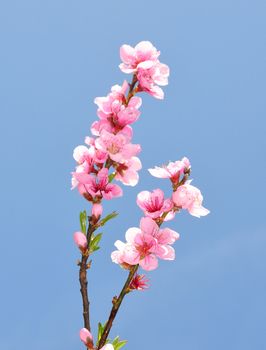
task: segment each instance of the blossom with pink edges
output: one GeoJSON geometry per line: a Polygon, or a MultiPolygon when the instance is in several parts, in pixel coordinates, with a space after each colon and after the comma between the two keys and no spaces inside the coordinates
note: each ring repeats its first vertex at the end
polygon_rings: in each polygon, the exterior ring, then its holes
{"type": "Polygon", "coordinates": [[[122,189],[118,185],[109,183],[108,174],[108,168],[102,168],[96,176],[90,174],[80,173],[77,172],[73,173],[73,177],[78,181],[78,188],[79,192],[89,200],[93,201],[93,199],[99,199],[103,198],[108,200],[116,197],[120,197],[122,194],[122,189]]]}
{"type": "Polygon", "coordinates": [[[83,252],[87,249],[87,240],[86,236],[83,232],[77,231],[79,232],[75,232],[73,237],[74,239],[74,241],[78,248],[83,252]]]}
{"type": "Polygon", "coordinates": [[[136,157],[132,157],[127,161],[118,165],[116,168],[116,173],[115,178],[117,181],[121,181],[124,185],[133,186],[137,185],[139,178],[138,172],[142,167],[142,165],[140,159],[136,157]]]}
{"type": "Polygon", "coordinates": [[[158,266],[158,260],[155,254],[156,250],[157,243],[155,238],[148,234],[143,233],[139,228],[133,227],[127,230],[126,235],[126,239],[127,243],[123,243],[122,241],[116,241],[115,245],[118,251],[114,251],[111,255],[112,261],[119,264],[135,265],[139,264],[143,269],[148,271],[156,269],[158,266]]]}
{"type": "Polygon", "coordinates": [[[140,227],[141,231],[152,236],[156,239],[157,243],[156,253],[158,257],[164,260],[174,260],[175,258],[175,251],[173,247],[170,246],[175,242],[175,241],[179,239],[179,235],[180,234],[175,231],[168,228],[166,228],[160,229],[156,222],[149,217],[146,217],[141,219],[140,223],[140,227]]]}
{"type": "Polygon", "coordinates": [[[164,86],[168,84],[169,71],[169,67],[165,64],[161,63],[158,58],[160,53],[150,42],[146,41],[142,41],[134,48],[129,45],[123,45],[120,49],[120,55],[122,62],[119,67],[125,73],[134,73],[137,79],[138,83],[137,91],[139,92],[144,91],[150,94],[154,97],[160,99],[164,99],[164,91],[158,86],[164,86]]]}
{"type": "Polygon", "coordinates": [[[128,83],[125,81],[122,87],[118,85],[113,86],[111,92],[105,97],[96,97],[95,102],[98,106],[97,114],[100,119],[100,121],[93,123],[92,130],[95,134],[98,130],[98,132],[104,128],[109,131],[116,133],[128,125],[134,123],[138,118],[140,114],[139,108],[142,102],[141,98],[136,96],[132,97],[126,104],[126,98],[124,94],[125,90],[123,86],[128,87],[128,83]]]}
{"type": "Polygon", "coordinates": [[[179,237],[179,233],[167,228],[161,229],[151,218],[147,217],[141,219],[140,228],[133,227],[128,229],[126,233],[126,244],[119,240],[115,242],[115,245],[118,250],[114,251],[111,255],[112,261],[123,266],[139,264],[143,269],[148,271],[156,269],[158,266],[158,258],[165,260],[173,260],[175,257],[175,251],[170,245],[174,243],[179,237]]]}
{"type": "Polygon", "coordinates": [[[155,64],[150,62],[143,68],[139,68],[137,74],[137,78],[139,82],[138,91],[144,91],[148,93],[154,97],[158,99],[164,99],[164,93],[162,89],[157,85],[164,86],[168,84],[169,70],[168,66],[159,62],[155,64]]]}
{"type": "Polygon", "coordinates": [[[154,219],[160,218],[162,214],[166,212],[170,212],[173,207],[173,203],[171,199],[165,199],[164,196],[164,192],[160,189],[156,189],[152,191],[154,192],[144,191],[140,192],[137,196],[137,203],[139,207],[143,210],[145,215],[150,217],[154,219]]]}
{"type": "Polygon", "coordinates": [[[202,205],[203,197],[199,189],[193,186],[188,183],[178,187],[176,191],[173,193],[172,198],[175,205],[183,209],[187,209],[190,214],[197,217],[206,216],[210,211],[204,207],[202,205]]]}
{"type": "Polygon", "coordinates": [[[159,178],[167,178],[169,179],[175,184],[179,182],[180,176],[184,174],[184,172],[191,168],[190,163],[190,162],[188,158],[185,157],[180,160],[173,162],[169,162],[168,165],[164,165],[160,167],[156,166],[154,168],[148,169],[148,170],[152,176],[159,178]]]}
{"type": "Polygon", "coordinates": [[[129,143],[128,137],[122,133],[117,134],[115,135],[105,130],[103,130],[99,138],[96,139],[95,144],[98,149],[108,153],[110,158],[114,161],[121,163],[128,160],[132,157],[137,155],[141,150],[140,144],[133,144],[129,143]]]}
{"type": "Polygon", "coordinates": [[[122,72],[127,73],[135,73],[138,69],[142,67],[144,62],[157,62],[160,52],[153,46],[151,42],[147,41],[142,41],[137,44],[134,48],[129,45],[122,45],[120,49],[120,57],[122,62],[119,66],[122,72]]]}

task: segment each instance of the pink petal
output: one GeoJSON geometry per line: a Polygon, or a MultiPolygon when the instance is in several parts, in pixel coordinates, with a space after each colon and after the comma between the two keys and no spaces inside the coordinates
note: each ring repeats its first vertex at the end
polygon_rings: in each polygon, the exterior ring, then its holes
{"type": "Polygon", "coordinates": [[[149,200],[150,196],[150,192],[148,191],[144,191],[140,192],[137,196],[137,203],[140,208],[145,211],[146,209],[145,203],[149,200]]]}
{"type": "Polygon", "coordinates": [[[105,189],[105,190],[102,194],[104,199],[110,200],[111,199],[115,197],[121,197],[123,193],[122,189],[119,186],[115,184],[108,184],[105,189]]]}
{"type": "Polygon", "coordinates": [[[159,178],[169,178],[170,176],[170,175],[166,168],[159,167],[155,166],[155,168],[152,168],[148,169],[148,170],[152,176],[159,178]]]}
{"type": "Polygon", "coordinates": [[[82,145],[80,145],[75,148],[73,152],[73,158],[74,158],[76,162],[80,163],[80,164],[84,162],[85,158],[85,157],[89,155],[89,151],[87,147],[82,145]]]}
{"type": "Polygon", "coordinates": [[[198,207],[196,206],[194,206],[190,209],[188,209],[189,213],[194,216],[200,218],[201,216],[205,216],[209,214],[211,212],[208,209],[202,206],[198,207]]]}
{"type": "Polygon", "coordinates": [[[164,246],[165,252],[165,253],[163,257],[161,258],[164,260],[174,260],[175,258],[175,252],[174,248],[168,245],[166,245],[164,246]]]}
{"type": "Polygon", "coordinates": [[[141,229],[144,233],[149,234],[155,237],[156,237],[157,233],[159,232],[159,228],[155,221],[152,218],[148,217],[143,217],[140,222],[140,227],[141,229]]]}
{"type": "Polygon", "coordinates": [[[141,230],[139,228],[133,227],[131,228],[129,228],[126,232],[125,236],[128,243],[132,243],[132,245],[135,241],[136,236],[141,233],[141,230]]]}
{"type": "Polygon", "coordinates": [[[130,99],[128,106],[133,107],[137,109],[140,108],[140,107],[142,103],[142,99],[140,97],[134,96],[130,99]]]}
{"type": "Polygon", "coordinates": [[[123,62],[129,64],[133,62],[134,62],[135,58],[135,49],[129,45],[124,44],[124,45],[121,46],[120,51],[120,57],[123,62]]]}
{"type": "Polygon", "coordinates": [[[122,258],[124,262],[131,265],[135,265],[139,263],[140,257],[138,251],[136,250],[134,245],[130,244],[126,244],[124,249],[123,252],[123,256],[122,258]]]}
{"type": "Polygon", "coordinates": [[[157,237],[156,237],[158,241],[159,244],[172,244],[177,240],[179,239],[180,235],[176,231],[172,230],[169,228],[163,228],[165,229],[161,229],[157,237]]]}
{"type": "Polygon", "coordinates": [[[150,254],[140,261],[139,264],[144,270],[149,271],[156,269],[158,266],[158,260],[155,255],[151,254],[150,254]]]}
{"type": "Polygon", "coordinates": [[[75,172],[77,173],[73,173],[74,178],[79,181],[80,184],[90,184],[94,181],[94,177],[91,175],[83,173],[79,173],[75,172]]]}
{"type": "Polygon", "coordinates": [[[143,69],[146,70],[144,69],[149,69],[154,65],[154,61],[148,60],[146,61],[144,61],[138,64],[137,68],[143,69]]]}

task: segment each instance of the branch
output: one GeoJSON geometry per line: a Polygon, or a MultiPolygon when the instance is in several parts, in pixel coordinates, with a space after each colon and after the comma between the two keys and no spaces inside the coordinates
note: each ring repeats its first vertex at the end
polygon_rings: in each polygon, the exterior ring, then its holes
{"type": "Polygon", "coordinates": [[[112,327],[113,322],[115,318],[123,300],[125,296],[128,292],[129,290],[129,286],[134,276],[138,269],[139,265],[135,265],[130,269],[128,277],[120,293],[118,298],[116,297],[113,298],[113,306],[110,313],[107,323],[105,324],[103,332],[98,344],[97,349],[98,350],[100,349],[104,346],[109,334],[112,327]]]}
{"type": "Polygon", "coordinates": [[[82,259],[80,263],[79,264],[80,268],[79,273],[80,291],[82,296],[83,310],[84,327],[90,331],[91,331],[90,322],[90,315],[89,310],[90,304],[88,294],[87,268],[88,269],[90,267],[90,263],[88,263],[89,254],[91,238],[93,233],[96,229],[97,227],[91,223],[89,218],[89,226],[87,232],[87,237],[88,247],[86,252],[82,254],[82,259]]]}

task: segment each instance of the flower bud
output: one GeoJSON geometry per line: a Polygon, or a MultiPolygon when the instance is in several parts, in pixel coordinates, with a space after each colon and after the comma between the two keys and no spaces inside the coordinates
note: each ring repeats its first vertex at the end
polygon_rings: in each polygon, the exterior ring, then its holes
{"type": "Polygon", "coordinates": [[[83,327],[80,331],[80,338],[81,340],[84,344],[86,346],[90,349],[93,349],[93,339],[92,335],[89,331],[88,329],[84,328],[83,327]]]}
{"type": "Polygon", "coordinates": [[[79,231],[74,233],[74,241],[78,248],[83,252],[87,249],[87,239],[85,234],[81,232],[80,233],[79,231]]]}
{"type": "Polygon", "coordinates": [[[93,217],[96,219],[98,219],[102,214],[103,208],[101,204],[99,203],[94,203],[92,207],[92,212],[91,212],[93,217]]]}

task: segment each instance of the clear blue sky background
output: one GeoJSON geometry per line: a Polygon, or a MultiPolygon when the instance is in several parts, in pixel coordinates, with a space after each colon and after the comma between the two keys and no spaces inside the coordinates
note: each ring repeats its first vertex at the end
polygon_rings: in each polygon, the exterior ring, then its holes
{"type": "Polygon", "coordinates": [[[141,40],[150,40],[162,52],[161,60],[171,67],[171,77],[164,102],[144,95],[142,115],[135,127],[135,141],[142,144],[141,158],[144,166],[137,188],[124,188],[125,196],[105,206],[105,212],[117,209],[121,216],[107,226],[102,249],[96,254],[90,275],[93,327],[108,316],[112,296],[118,292],[127,274],[109,260],[114,240],[123,239],[126,228],[138,225],[141,213],[135,203],[136,194],[143,189],[167,188],[165,181],[150,177],[146,169],[157,164],[187,156],[192,161],[194,184],[203,191],[205,204],[212,214],[200,220],[182,212],[170,226],[180,232],[182,238],[176,244],[176,261],[162,262],[159,269],[149,274],[152,286],[147,292],[131,294],[121,309],[112,334],[129,340],[127,349],[237,350],[266,349],[266,310],[265,301],[266,279],[265,165],[266,21],[266,2],[257,0],[124,1],[12,0],[0,3],[1,51],[0,55],[1,169],[1,279],[0,348],[4,350],[63,350],[84,349],[77,335],[82,324],[80,296],[75,263],[78,253],[72,242],[72,233],[79,228],[78,213],[89,206],[76,192],[70,192],[70,173],[73,168],[72,149],[89,134],[89,126],[96,117],[96,107],[93,103],[94,96],[105,96],[113,84],[122,82],[125,77],[118,69],[120,44],[127,43],[134,45],[141,40]]]}

